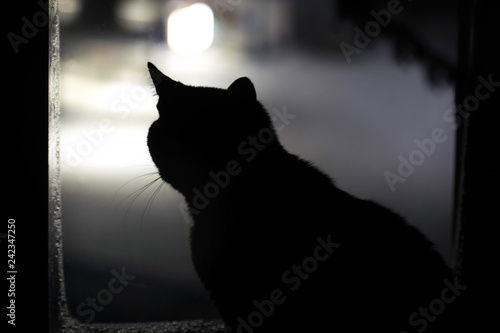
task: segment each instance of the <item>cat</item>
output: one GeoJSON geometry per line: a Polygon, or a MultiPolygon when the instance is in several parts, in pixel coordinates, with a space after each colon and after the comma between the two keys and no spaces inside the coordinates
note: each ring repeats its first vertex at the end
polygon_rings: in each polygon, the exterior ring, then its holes
{"type": "Polygon", "coordinates": [[[183,195],[193,221],[190,236],[192,258],[196,271],[230,332],[372,332],[451,332],[456,319],[451,316],[466,287],[459,283],[432,244],[423,234],[397,214],[373,202],[356,198],[336,187],[334,181],[310,163],[286,151],[280,142],[270,116],[257,98],[254,84],[246,77],[237,79],[227,89],[189,86],[171,79],[149,62],[148,68],[159,99],[157,105],[159,117],[150,127],[147,139],[150,154],[162,179],[183,195]]]}

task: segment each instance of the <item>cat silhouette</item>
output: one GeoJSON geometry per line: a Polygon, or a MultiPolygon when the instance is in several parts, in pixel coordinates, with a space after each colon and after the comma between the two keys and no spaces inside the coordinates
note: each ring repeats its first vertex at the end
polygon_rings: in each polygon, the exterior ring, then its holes
{"type": "Polygon", "coordinates": [[[147,140],[150,153],[162,179],[183,195],[193,222],[190,237],[192,258],[196,271],[228,328],[232,332],[421,332],[453,332],[456,320],[453,315],[465,289],[451,274],[450,270],[429,240],[400,216],[371,201],[358,199],[336,187],[333,181],[310,163],[286,151],[280,142],[270,116],[256,97],[256,90],[248,78],[239,78],[226,89],[190,86],[173,80],[148,63],[148,68],[159,98],[157,106],[159,117],[150,127],[147,140]]]}

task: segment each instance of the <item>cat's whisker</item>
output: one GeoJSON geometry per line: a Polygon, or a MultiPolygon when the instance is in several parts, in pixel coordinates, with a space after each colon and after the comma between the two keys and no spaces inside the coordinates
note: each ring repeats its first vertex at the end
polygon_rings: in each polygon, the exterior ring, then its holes
{"type": "MultiPolygon", "coordinates": [[[[157,187],[154,191],[150,198],[148,200],[142,214],[141,219],[141,226],[144,219],[145,214],[150,211],[152,205],[155,198],[159,192],[163,187],[166,184],[162,181],[161,180],[159,184],[157,187]]],[[[157,178],[155,181],[155,183],[157,179],[158,180],[157,178]]]]}
{"type": "MultiPolygon", "coordinates": [[[[162,178],[158,176],[158,177],[144,185],[142,187],[130,194],[120,201],[119,205],[121,205],[123,202],[128,200],[128,203],[124,214],[123,221],[125,221],[129,213],[129,211],[132,206],[136,200],[154,184],[159,180],[162,178]]],[[[157,174],[158,173],[150,173],[150,174],[139,176],[127,182],[128,183],[129,183],[135,179],[150,176],[157,174]]],[[[144,212],[143,212],[141,220],[141,224],[142,224],[142,220],[144,216],[144,212]]],[[[148,204],[149,206],[149,201],[151,201],[151,199],[149,199],[148,204]]],[[[154,193],[157,193],[156,189],[154,193]]]]}
{"type": "Polygon", "coordinates": [[[133,182],[141,181],[142,179],[156,175],[160,174],[156,170],[155,172],[151,172],[141,175],[135,177],[131,179],[126,182],[116,190],[113,200],[115,200],[119,192],[125,187],[133,182]]]}

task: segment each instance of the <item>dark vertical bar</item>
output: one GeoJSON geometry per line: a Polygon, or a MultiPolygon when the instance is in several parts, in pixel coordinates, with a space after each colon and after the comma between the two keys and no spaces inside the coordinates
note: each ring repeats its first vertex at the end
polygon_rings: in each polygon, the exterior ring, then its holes
{"type": "MultiPolygon", "coordinates": [[[[500,106],[499,102],[500,92],[500,75],[498,63],[500,59],[500,14],[498,1],[490,0],[465,0],[460,2],[459,58],[456,89],[457,125],[455,235],[455,268],[459,274],[463,284],[468,285],[477,325],[488,325],[498,313],[498,276],[496,272],[499,260],[500,246],[500,163],[497,156],[500,149],[500,106]]],[[[476,326],[477,332],[485,331],[476,326]]]]}
{"type": "Polygon", "coordinates": [[[2,57],[2,154],[2,209],[4,216],[1,222],[0,233],[4,233],[9,219],[15,220],[15,229],[10,242],[5,238],[1,239],[1,258],[0,265],[2,284],[0,300],[2,309],[0,332],[21,332],[33,330],[33,324],[38,332],[48,330],[47,305],[47,212],[47,175],[48,171],[47,158],[48,58],[48,17],[46,0],[14,1],[4,3],[2,22],[4,27],[2,57]],[[12,251],[9,258],[7,248],[9,244],[12,251]],[[14,277],[6,286],[7,277],[14,277]]]}

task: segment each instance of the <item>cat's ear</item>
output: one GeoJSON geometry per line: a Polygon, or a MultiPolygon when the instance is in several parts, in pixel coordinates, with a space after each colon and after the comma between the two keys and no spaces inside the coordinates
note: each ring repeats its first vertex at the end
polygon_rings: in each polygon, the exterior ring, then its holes
{"type": "Polygon", "coordinates": [[[251,99],[256,99],[256,92],[253,83],[246,77],[241,77],[233,82],[229,87],[228,90],[237,93],[243,97],[251,99]]]}
{"type": "Polygon", "coordinates": [[[171,87],[182,86],[182,83],[173,80],[167,76],[165,75],[155,66],[152,63],[148,62],[147,66],[153,82],[157,91],[157,93],[160,86],[169,86],[171,87]]]}

